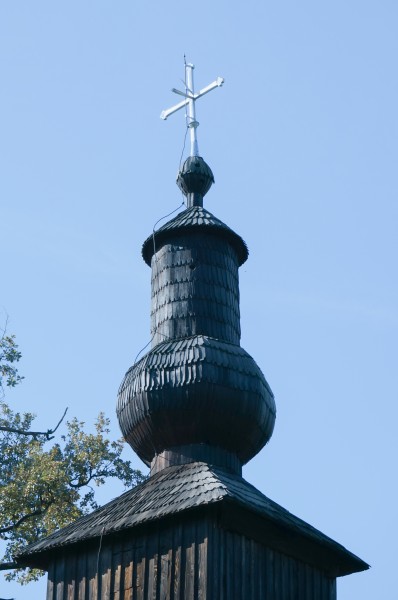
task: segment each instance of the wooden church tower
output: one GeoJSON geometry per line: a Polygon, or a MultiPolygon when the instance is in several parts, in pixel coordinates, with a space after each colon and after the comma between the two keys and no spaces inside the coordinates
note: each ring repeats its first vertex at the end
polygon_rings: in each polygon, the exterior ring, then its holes
{"type": "Polygon", "coordinates": [[[123,435],[141,459],[150,467],[150,477],[142,484],[45,539],[29,546],[17,559],[20,564],[48,570],[47,600],[336,600],[336,577],[367,569],[368,565],[331,539],[276,504],[242,478],[242,466],[262,449],[272,435],[276,412],[273,394],[258,365],[240,345],[240,324],[238,270],[248,257],[247,247],[241,237],[203,207],[203,198],[214,181],[212,171],[198,153],[194,100],[223,82],[219,79],[195,96],[192,81],[192,65],[187,65],[187,88],[183,102],[162,114],[166,117],[182,106],[188,105],[188,123],[191,133],[191,152],[176,180],[187,199],[186,209],[146,239],[142,248],[143,259],[152,268],[151,350],[128,370],[119,390],[117,412],[123,435]]]}

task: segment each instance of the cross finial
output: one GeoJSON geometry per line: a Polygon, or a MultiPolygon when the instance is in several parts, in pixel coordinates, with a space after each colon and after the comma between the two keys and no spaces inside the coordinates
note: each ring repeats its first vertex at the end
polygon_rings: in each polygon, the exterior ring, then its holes
{"type": "Polygon", "coordinates": [[[187,126],[190,130],[190,137],[191,145],[190,156],[199,156],[197,136],[196,130],[199,124],[196,120],[195,103],[198,99],[212,90],[223,85],[224,81],[223,77],[218,77],[214,82],[202,89],[197,93],[194,92],[193,74],[194,65],[190,63],[185,63],[185,92],[172,88],[173,92],[184,97],[186,99],[181,102],[166,110],[162,111],[160,117],[165,120],[172,114],[185,107],[187,107],[186,117],[187,119],[187,126]]]}

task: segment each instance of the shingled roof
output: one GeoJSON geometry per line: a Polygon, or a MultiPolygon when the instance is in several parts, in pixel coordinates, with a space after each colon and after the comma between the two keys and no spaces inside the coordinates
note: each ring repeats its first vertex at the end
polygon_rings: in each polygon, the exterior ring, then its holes
{"type": "Polygon", "coordinates": [[[276,411],[273,393],[256,363],[244,349],[236,345],[202,335],[159,343],[127,372],[119,390],[117,414],[124,437],[130,443],[141,459],[150,464],[155,455],[165,449],[193,443],[204,443],[216,446],[235,454],[244,465],[266,444],[272,433],[276,411]]]}
{"type": "Polygon", "coordinates": [[[156,247],[168,237],[172,233],[180,233],[206,230],[206,233],[213,232],[227,239],[235,250],[237,254],[240,266],[248,259],[248,249],[243,239],[224,223],[207,210],[200,206],[193,206],[180,213],[174,218],[161,227],[146,239],[143,245],[142,252],[143,257],[146,263],[150,266],[152,257],[154,253],[154,242],[156,247]]]}
{"type": "Polygon", "coordinates": [[[257,365],[244,349],[236,345],[202,335],[198,335],[165,342],[159,344],[145,355],[129,369],[120,387],[121,393],[136,373],[143,373],[144,368],[149,371],[159,368],[163,368],[162,379],[150,378],[144,374],[138,382],[134,378],[135,391],[142,389],[158,389],[171,383],[176,384],[172,377],[177,377],[179,386],[197,381],[208,380],[215,384],[219,384],[220,378],[216,372],[216,368],[231,370],[223,378],[229,377],[231,387],[241,390],[246,389],[257,392],[260,385],[266,387],[268,394],[273,396],[271,389],[263,377],[257,365]],[[248,377],[243,379],[242,374],[248,377]]]}
{"type": "Polygon", "coordinates": [[[275,532],[275,526],[282,537],[288,535],[290,543],[304,539],[307,546],[315,547],[320,555],[327,552],[329,563],[332,556],[339,576],[368,568],[367,564],[340,545],[268,498],[241,477],[202,462],[169,467],[159,472],[141,484],[118,497],[92,513],[79,519],[73,523],[42,540],[29,545],[16,558],[20,564],[33,563],[35,557],[39,558],[47,553],[114,533],[128,530],[144,523],[155,522],[160,519],[207,506],[227,503],[253,513],[262,520],[271,524],[275,532]]]}

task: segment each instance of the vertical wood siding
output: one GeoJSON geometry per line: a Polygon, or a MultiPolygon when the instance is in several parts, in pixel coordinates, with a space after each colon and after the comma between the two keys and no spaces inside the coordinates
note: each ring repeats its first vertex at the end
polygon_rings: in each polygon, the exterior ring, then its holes
{"type": "Polygon", "coordinates": [[[47,600],[336,600],[336,588],[335,579],[329,578],[318,569],[266,547],[238,533],[227,531],[217,526],[215,519],[205,517],[152,531],[146,535],[134,535],[117,540],[103,540],[99,554],[99,547],[87,548],[73,554],[69,552],[55,559],[49,569],[47,592],[47,600]]]}

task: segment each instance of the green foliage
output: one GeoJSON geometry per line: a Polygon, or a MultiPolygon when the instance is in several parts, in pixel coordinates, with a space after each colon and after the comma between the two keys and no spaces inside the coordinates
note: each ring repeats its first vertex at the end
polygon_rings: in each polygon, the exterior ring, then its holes
{"type": "MultiPolygon", "coordinates": [[[[109,421],[101,412],[96,421],[93,433],[86,433],[85,424],[75,418],[61,425],[67,431],[57,439],[54,434],[58,428],[44,432],[31,431],[35,417],[32,413],[15,413],[5,401],[3,396],[0,400],[0,506],[0,540],[7,542],[2,562],[12,563],[14,554],[30,543],[48,535],[94,509],[98,506],[95,497],[95,487],[102,485],[109,478],[116,478],[129,488],[146,479],[140,471],[132,469],[130,462],[121,458],[123,440],[111,441],[107,437],[109,433],[109,421]]],[[[21,357],[13,336],[2,339],[3,344],[0,357],[1,373],[7,385],[15,386],[21,379],[14,365],[21,357]]],[[[7,580],[16,579],[24,584],[36,579],[43,573],[37,570],[26,570],[16,569],[6,574],[7,580]]]]}
{"type": "Polygon", "coordinates": [[[4,331],[0,341],[0,391],[3,396],[4,394],[4,384],[9,387],[14,387],[24,378],[19,375],[15,364],[20,360],[21,354],[15,341],[15,335],[7,336],[4,331]]]}

